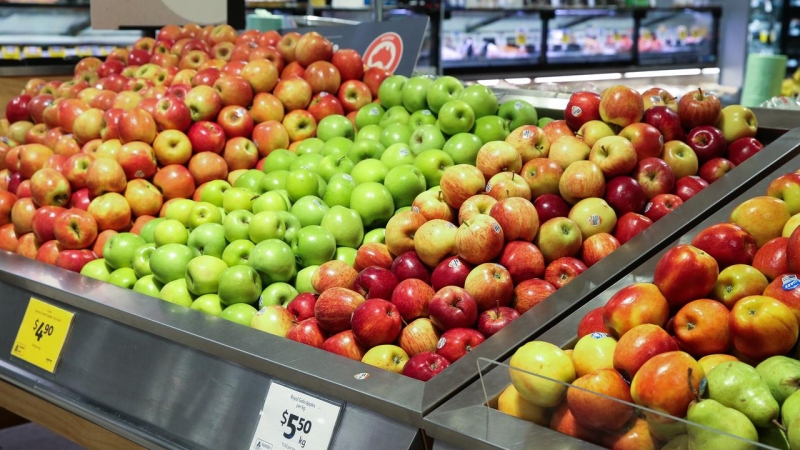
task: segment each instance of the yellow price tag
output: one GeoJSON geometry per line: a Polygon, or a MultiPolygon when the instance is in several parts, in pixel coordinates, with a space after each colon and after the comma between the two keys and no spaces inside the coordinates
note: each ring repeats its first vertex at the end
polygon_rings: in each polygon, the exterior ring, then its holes
{"type": "Polygon", "coordinates": [[[63,58],[66,56],[66,52],[64,48],[59,46],[53,46],[48,48],[48,53],[51,58],[63,58]]]}
{"type": "Polygon", "coordinates": [[[9,59],[20,60],[21,56],[20,48],[16,46],[3,46],[1,52],[4,59],[9,59]]]}
{"type": "Polygon", "coordinates": [[[75,314],[31,297],[16,338],[13,345],[11,354],[49,372],[54,373],[55,369],[70,329],[75,314]]]}

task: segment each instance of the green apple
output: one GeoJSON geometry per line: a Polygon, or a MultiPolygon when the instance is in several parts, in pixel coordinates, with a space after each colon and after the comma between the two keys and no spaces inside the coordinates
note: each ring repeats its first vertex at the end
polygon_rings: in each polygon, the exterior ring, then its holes
{"type": "Polygon", "coordinates": [[[384,184],[390,192],[393,198],[395,207],[398,208],[410,206],[417,195],[426,190],[426,180],[419,168],[413,165],[408,164],[395,167],[389,171],[384,180],[384,184]]]}
{"type": "Polygon", "coordinates": [[[207,294],[197,298],[197,299],[193,301],[190,307],[192,309],[208,315],[219,317],[222,312],[222,306],[220,298],[217,294],[207,294]]]}
{"type": "Polygon", "coordinates": [[[257,311],[253,306],[245,303],[237,303],[226,307],[222,312],[219,317],[223,319],[249,327],[251,322],[257,311]]]}
{"type": "Polygon", "coordinates": [[[542,128],[549,123],[553,121],[554,121],[554,119],[549,117],[541,117],[537,122],[537,126],[540,128],[542,128]]]}
{"type": "Polygon", "coordinates": [[[299,156],[290,166],[289,170],[290,172],[299,169],[305,169],[315,173],[317,167],[319,163],[325,155],[318,153],[312,153],[299,156]]]}
{"type": "Polygon", "coordinates": [[[377,159],[366,159],[357,163],[350,173],[350,174],[357,185],[368,182],[382,183],[388,173],[388,167],[379,160],[377,159]]]}
{"type": "MultiPolygon", "coordinates": [[[[325,141],[317,137],[311,137],[313,138],[308,138],[301,141],[298,143],[295,153],[285,149],[274,150],[267,156],[268,158],[276,151],[288,152],[290,154],[301,155],[309,153],[320,153],[324,145],[325,141]]],[[[287,168],[290,163],[287,163],[286,169],[287,168]]],[[[266,160],[265,163],[266,166],[266,160]]]]}
{"type": "Polygon", "coordinates": [[[450,100],[442,106],[439,112],[438,122],[442,132],[452,135],[469,132],[472,128],[475,122],[475,115],[470,106],[466,102],[459,100],[450,100]]]}
{"type": "Polygon", "coordinates": [[[327,141],[324,145],[320,153],[321,155],[326,156],[332,155],[337,156],[345,156],[348,152],[353,143],[353,140],[347,138],[341,137],[334,137],[327,141]]]}
{"type": "Polygon", "coordinates": [[[456,165],[463,164],[475,165],[478,152],[483,144],[480,138],[471,133],[459,133],[450,137],[445,144],[442,150],[449,154],[456,165]]]}
{"type": "Polygon", "coordinates": [[[157,225],[153,233],[154,241],[157,247],[172,243],[185,244],[187,241],[189,236],[189,232],[183,223],[174,219],[167,219],[157,225]]]}
{"type": "Polygon", "coordinates": [[[288,199],[288,195],[285,196],[276,190],[263,193],[253,202],[252,211],[255,214],[265,211],[288,211],[290,208],[288,199]]]}
{"type": "Polygon", "coordinates": [[[438,186],[445,169],[454,165],[453,159],[444,150],[431,149],[423,151],[415,159],[414,165],[420,170],[426,181],[426,186],[438,186]]]}
{"type": "Polygon", "coordinates": [[[263,169],[265,174],[280,170],[287,170],[293,161],[297,158],[297,154],[286,149],[275,149],[267,156],[264,162],[263,169]]]}
{"type": "Polygon", "coordinates": [[[324,195],[325,191],[327,187],[327,183],[319,174],[315,174],[317,175],[318,183],[317,197],[322,198],[324,195]]]}
{"type": "Polygon", "coordinates": [[[285,306],[298,295],[298,291],[290,284],[283,282],[277,282],[269,285],[264,289],[258,299],[258,308],[260,309],[266,306],[275,305],[280,305],[285,306]]]}
{"type": "Polygon", "coordinates": [[[305,227],[311,225],[319,225],[324,215],[328,210],[329,208],[325,202],[318,197],[311,195],[302,198],[293,204],[290,212],[299,219],[301,226],[305,227]]]}
{"type": "Polygon", "coordinates": [[[286,189],[290,199],[293,203],[306,196],[313,195],[317,195],[319,188],[319,184],[318,179],[315,173],[309,170],[303,169],[296,169],[289,172],[286,182],[286,189]]]}
{"type": "Polygon", "coordinates": [[[385,150],[385,147],[379,141],[370,139],[361,139],[355,141],[353,145],[348,152],[348,156],[353,162],[358,163],[369,158],[379,159],[385,150]]]}
{"type": "Polygon", "coordinates": [[[344,137],[350,139],[354,139],[355,135],[355,129],[351,121],[344,116],[336,114],[331,114],[320,120],[317,126],[317,137],[323,141],[327,141],[334,137],[344,137]]]}
{"type": "Polygon", "coordinates": [[[329,156],[324,157],[317,168],[317,173],[324,181],[328,182],[335,173],[350,173],[355,164],[348,156],[343,156],[327,155],[329,156]]]}
{"type": "Polygon", "coordinates": [[[380,125],[375,124],[373,125],[367,125],[359,129],[355,140],[357,141],[363,139],[371,139],[376,141],[380,141],[380,136],[383,129],[380,125]]]}
{"type": "Polygon", "coordinates": [[[350,174],[338,173],[332,176],[328,183],[328,185],[323,199],[326,204],[330,206],[338,205],[346,207],[350,207],[350,201],[351,195],[356,186],[355,182],[350,174]]]}
{"type": "Polygon", "coordinates": [[[456,100],[464,89],[464,87],[460,80],[451,76],[442,76],[437,79],[429,88],[426,95],[428,105],[432,112],[439,114],[443,105],[452,100],[456,100]]]}
{"type": "Polygon", "coordinates": [[[218,288],[217,292],[221,300],[224,305],[229,305],[241,303],[248,304],[254,303],[258,298],[261,292],[262,284],[261,277],[258,272],[254,268],[247,265],[236,265],[228,268],[220,275],[218,288]]]}
{"type": "Polygon", "coordinates": [[[202,255],[192,259],[187,266],[185,276],[188,288],[191,293],[199,296],[204,294],[217,293],[220,280],[220,276],[228,267],[226,263],[221,259],[213,256],[206,255],[202,255]]]}
{"type": "Polygon", "coordinates": [[[413,154],[418,155],[424,151],[432,149],[441,150],[446,142],[445,138],[438,126],[434,125],[422,125],[414,130],[408,142],[413,154]]]}
{"type": "Polygon", "coordinates": [[[268,173],[261,179],[258,188],[255,192],[260,193],[270,192],[271,191],[285,189],[286,185],[286,181],[289,174],[289,170],[279,169],[268,173]]]}
{"type": "Polygon", "coordinates": [[[175,243],[171,243],[157,248],[153,252],[150,257],[150,268],[153,274],[158,281],[165,284],[175,280],[184,278],[186,269],[193,256],[192,250],[186,245],[175,243]]]}
{"type": "Polygon", "coordinates": [[[407,81],[403,86],[401,93],[403,105],[411,113],[428,108],[427,101],[427,92],[433,83],[433,79],[428,76],[414,76],[407,81]]]}
{"type": "Polygon", "coordinates": [[[156,247],[154,243],[145,243],[137,248],[132,258],[132,267],[139,278],[152,274],[150,267],[150,257],[155,249],[156,247]]]}
{"type": "Polygon", "coordinates": [[[381,106],[387,109],[396,106],[403,106],[403,98],[402,93],[404,84],[408,81],[407,77],[400,75],[393,75],[386,78],[381,84],[378,91],[378,96],[381,106]]]}
{"type": "Polygon", "coordinates": [[[467,103],[472,109],[475,115],[476,120],[484,116],[497,114],[498,106],[498,102],[494,93],[487,87],[477,83],[467,87],[459,94],[458,99],[467,103]]]}
{"type": "Polygon", "coordinates": [[[137,249],[145,244],[145,241],[138,235],[132,233],[124,232],[113,236],[106,241],[103,248],[103,256],[108,264],[112,269],[127,268],[132,268],[132,263],[133,257],[137,249]]]}
{"type": "Polygon", "coordinates": [[[253,191],[258,191],[261,180],[264,178],[265,174],[263,171],[255,169],[250,169],[245,172],[236,179],[233,185],[233,187],[247,188],[253,191]]]}
{"type": "Polygon", "coordinates": [[[318,225],[304,226],[298,233],[292,244],[292,249],[300,267],[306,267],[312,265],[320,265],[332,259],[336,249],[336,241],[332,233],[328,230],[318,225]]]}
{"type": "Polygon", "coordinates": [[[362,242],[364,234],[364,227],[361,218],[357,212],[349,208],[337,205],[331,207],[323,217],[320,226],[331,232],[335,239],[337,246],[357,248],[362,242]]]}
{"type": "Polygon", "coordinates": [[[384,147],[388,147],[394,144],[399,143],[408,144],[414,131],[407,124],[394,123],[384,127],[380,138],[380,142],[384,147]]]}
{"type": "Polygon", "coordinates": [[[538,121],[538,115],[535,107],[526,101],[522,100],[509,100],[502,103],[499,108],[497,115],[501,117],[509,122],[509,129],[512,131],[521,126],[528,125],[536,125],[538,121]]]}
{"type": "Polygon", "coordinates": [[[409,120],[408,125],[415,129],[423,125],[435,125],[437,121],[437,117],[428,109],[424,109],[413,112],[410,116],[409,120]]]}
{"type": "Polygon", "coordinates": [[[334,259],[347,263],[349,266],[353,267],[354,265],[357,252],[357,249],[352,247],[338,247],[334,255],[334,259]]]}
{"type": "Polygon", "coordinates": [[[218,207],[208,202],[196,202],[191,211],[189,219],[189,228],[194,229],[203,224],[210,223],[222,224],[222,213],[218,207]]]}
{"type": "Polygon", "coordinates": [[[369,125],[377,125],[385,112],[385,109],[380,104],[374,103],[370,103],[360,108],[356,115],[355,119],[356,127],[360,130],[369,125]]]}
{"type": "Polygon", "coordinates": [[[189,199],[176,199],[167,206],[164,217],[167,219],[177,220],[182,223],[186,227],[188,227],[189,219],[190,214],[195,202],[189,199]]]}
{"type": "Polygon", "coordinates": [[[165,301],[183,306],[188,308],[196,298],[194,295],[189,292],[185,278],[180,278],[165,284],[163,286],[160,292],[160,298],[165,301]]]}
{"type": "Polygon", "coordinates": [[[300,221],[295,215],[290,212],[279,211],[278,213],[282,219],[285,224],[286,230],[283,241],[290,245],[291,245],[297,234],[302,227],[302,225],[300,221]]]}
{"type": "Polygon", "coordinates": [[[228,213],[223,221],[223,226],[225,239],[230,242],[241,239],[249,239],[249,223],[254,214],[252,212],[245,210],[237,210],[228,213]]]}
{"type": "Polygon", "coordinates": [[[154,231],[157,225],[166,220],[164,217],[159,217],[149,221],[140,229],[139,236],[147,243],[154,243],[154,231]]]}
{"type": "Polygon", "coordinates": [[[123,267],[117,269],[110,273],[109,277],[106,281],[111,284],[127,289],[132,289],[137,281],[137,278],[133,269],[129,267],[123,267]]]}
{"type": "Polygon", "coordinates": [[[361,217],[365,228],[370,228],[382,226],[392,217],[395,209],[392,196],[388,189],[383,184],[372,182],[366,182],[356,186],[351,195],[350,207],[358,212],[361,217]]]}
{"type": "Polygon", "coordinates": [[[365,234],[363,240],[362,245],[368,243],[374,242],[375,243],[385,243],[385,228],[375,228],[365,234]]]}
{"type": "Polygon", "coordinates": [[[225,230],[223,225],[214,223],[200,225],[200,226],[190,232],[186,245],[191,249],[194,256],[207,255],[220,258],[227,244],[225,236],[225,230]]]}
{"type": "Polygon", "coordinates": [[[487,115],[476,120],[473,132],[481,141],[487,143],[493,141],[504,141],[510,133],[508,121],[499,116],[491,115],[487,115]]]}
{"type": "Polygon", "coordinates": [[[263,211],[254,215],[251,219],[249,225],[249,237],[252,242],[257,243],[269,239],[279,239],[283,240],[286,232],[286,227],[280,215],[274,211],[263,211]]]}
{"type": "Polygon", "coordinates": [[[82,267],[80,274],[88,277],[102,281],[107,281],[110,274],[112,270],[106,263],[105,259],[101,258],[89,262],[82,267]]]}
{"type": "Polygon", "coordinates": [[[406,109],[406,108],[401,105],[389,108],[384,114],[381,119],[378,125],[384,129],[388,126],[394,124],[398,124],[407,125],[410,119],[410,113],[406,109]]]}
{"type": "Polygon", "coordinates": [[[243,188],[231,188],[224,193],[223,198],[223,207],[227,213],[236,210],[244,210],[251,211],[253,201],[258,197],[257,193],[249,189],[243,188]]]}
{"type": "Polygon", "coordinates": [[[212,180],[204,184],[199,195],[199,200],[205,202],[211,203],[218,207],[222,207],[222,200],[225,192],[232,187],[226,180],[212,180]]]}
{"type": "Polygon", "coordinates": [[[294,276],[296,268],[295,256],[290,246],[283,241],[275,239],[259,242],[252,250],[248,261],[249,266],[257,270],[262,280],[262,285],[266,285],[280,281],[288,281],[294,276]]]}
{"type": "Polygon", "coordinates": [[[318,270],[319,266],[317,265],[312,265],[304,268],[298,271],[295,278],[295,282],[294,286],[296,290],[300,293],[309,292],[314,293],[315,291],[312,285],[312,280],[314,273],[318,270]]]}
{"type": "Polygon", "coordinates": [[[230,267],[237,265],[248,265],[248,260],[251,252],[255,245],[252,241],[245,239],[239,239],[231,242],[227,245],[222,255],[222,260],[230,267]]]}

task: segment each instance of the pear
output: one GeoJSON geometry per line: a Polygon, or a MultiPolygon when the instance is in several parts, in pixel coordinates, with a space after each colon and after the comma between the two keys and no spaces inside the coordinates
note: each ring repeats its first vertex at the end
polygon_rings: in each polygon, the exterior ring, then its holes
{"type": "Polygon", "coordinates": [[[788,430],[787,435],[789,443],[791,449],[800,449],[800,417],[796,417],[786,425],[788,430]]]}
{"type": "Polygon", "coordinates": [[[776,426],[772,426],[764,428],[759,428],[758,430],[760,443],[781,450],[790,450],[789,442],[786,434],[783,430],[776,426]]]}
{"type": "Polygon", "coordinates": [[[686,434],[681,434],[670,439],[660,450],[689,450],[689,436],[686,434]]]}
{"type": "Polygon", "coordinates": [[[709,399],[698,402],[694,401],[690,404],[686,419],[701,426],[688,426],[689,443],[688,448],[692,450],[711,449],[735,450],[756,449],[754,444],[734,438],[732,435],[751,442],[757,442],[759,437],[756,428],[746,415],[732,408],[727,407],[717,401],[709,399]],[[710,429],[718,430],[730,435],[723,434],[710,429]]]}
{"type": "Polygon", "coordinates": [[[800,393],[796,392],[787,398],[782,407],[781,412],[781,420],[782,424],[787,425],[792,422],[795,418],[800,417],[800,393]]]}
{"type": "Polygon", "coordinates": [[[745,363],[737,361],[721,363],[707,374],[708,390],[708,397],[728,407],[743,413],[757,427],[768,427],[779,416],[780,407],[771,392],[767,384],[753,367],[745,363]]]}
{"type": "Polygon", "coordinates": [[[773,396],[780,406],[786,399],[800,388],[800,361],[784,356],[773,356],[760,363],[755,369],[758,373],[767,384],[773,396]]]}

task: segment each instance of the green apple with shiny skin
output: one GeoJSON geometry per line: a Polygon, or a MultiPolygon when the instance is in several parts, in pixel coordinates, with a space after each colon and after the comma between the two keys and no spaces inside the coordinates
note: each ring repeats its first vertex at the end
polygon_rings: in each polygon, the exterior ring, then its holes
{"type": "Polygon", "coordinates": [[[150,267],[150,256],[156,247],[154,243],[145,243],[136,250],[132,258],[132,267],[139,278],[152,274],[150,267]]]}
{"type": "Polygon", "coordinates": [[[251,211],[253,201],[258,197],[257,193],[249,189],[243,188],[235,188],[235,187],[226,191],[223,197],[223,207],[227,213],[229,213],[235,210],[244,210],[251,211]]]}
{"type": "Polygon", "coordinates": [[[223,310],[219,317],[226,320],[249,327],[257,311],[253,306],[245,303],[238,303],[227,306],[223,310]]]}
{"type": "Polygon", "coordinates": [[[414,154],[418,155],[424,151],[432,149],[441,150],[446,142],[445,138],[438,126],[434,125],[424,125],[415,129],[408,142],[409,146],[414,154]]]}
{"type": "Polygon", "coordinates": [[[195,257],[202,255],[208,255],[220,258],[227,244],[224,227],[223,225],[214,223],[208,223],[200,226],[193,230],[190,234],[186,244],[191,250],[195,257]]]}
{"type": "Polygon", "coordinates": [[[278,170],[288,170],[292,162],[298,157],[297,153],[284,149],[275,149],[267,155],[263,165],[263,170],[265,175],[278,170]]]}
{"type": "MultiPolygon", "coordinates": [[[[296,154],[301,155],[309,153],[320,153],[324,145],[325,141],[317,137],[313,137],[311,138],[307,138],[299,142],[296,149],[296,154]]],[[[287,150],[285,149],[278,149],[281,150],[287,150]]]]}
{"type": "Polygon", "coordinates": [[[346,155],[353,143],[353,140],[342,137],[334,137],[327,141],[324,145],[320,154],[324,156],[328,156],[332,155],[337,156],[342,156],[346,155]]]}
{"type": "Polygon", "coordinates": [[[414,76],[407,81],[403,86],[401,94],[403,103],[403,105],[411,113],[428,108],[427,101],[427,93],[433,82],[433,78],[426,76],[414,76]]]}
{"type": "Polygon", "coordinates": [[[352,247],[337,247],[335,254],[333,259],[347,263],[349,266],[353,267],[357,253],[357,249],[352,247]]]}
{"type": "Polygon", "coordinates": [[[296,169],[289,172],[286,182],[286,189],[290,199],[293,203],[306,196],[313,195],[317,195],[319,188],[319,182],[316,173],[306,169],[296,169]]]}
{"type": "Polygon", "coordinates": [[[80,274],[88,277],[102,281],[107,281],[109,276],[113,269],[110,268],[106,263],[105,259],[101,258],[89,262],[82,267],[80,274]]]}
{"type": "Polygon", "coordinates": [[[378,243],[385,243],[385,228],[374,228],[365,234],[362,244],[371,243],[371,242],[378,243]]]}
{"type": "Polygon", "coordinates": [[[414,164],[421,172],[425,178],[427,186],[438,186],[445,169],[454,165],[452,158],[444,150],[431,149],[421,152],[415,159],[414,164]]]}
{"type": "Polygon", "coordinates": [[[317,137],[323,141],[327,141],[334,137],[344,137],[350,139],[354,139],[355,135],[355,129],[349,119],[344,116],[333,114],[327,116],[320,120],[317,126],[317,137]]]}
{"type": "Polygon", "coordinates": [[[283,241],[290,245],[294,240],[297,234],[302,227],[300,220],[293,214],[289,212],[279,211],[278,213],[282,219],[285,225],[286,229],[284,236],[283,241]]]}
{"type": "Polygon", "coordinates": [[[310,292],[314,293],[315,291],[312,284],[312,279],[314,274],[319,267],[318,265],[312,265],[304,268],[298,271],[295,278],[295,282],[294,287],[299,293],[310,292]]]}
{"type": "Polygon", "coordinates": [[[129,267],[123,267],[117,269],[110,273],[109,277],[106,281],[111,284],[127,289],[132,289],[136,282],[137,278],[133,269],[129,267]]]}
{"type": "Polygon", "coordinates": [[[252,241],[245,239],[239,239],[229,243],[223,252],[222,256],[222,260],[230,267],[237,265],[248,265],[248,260],[251,252],[255,245],[252,241]]]}
{"type": "Polygon", "coordinates": [[[380,136],[383,129],[380,125],[374,124],[376,125],[367,125],[362,128],[359,128],[355,141],[363,139],[371,139],[376,141],[380,141],[380,136]]]}
{"type": "Polygon", "coordinates": [[[182,223],[186,227],[188,227],[190,214],[195,202],[190,199],[176,199],[167,206],[164,217],[167,219],[177,220],[182,223]]]}
{"type": "Polygon", "coordinates": [[[365,159],[355,165],[350,174],[357,185],[368,182],[382,183],[389,171],[385,164],[383,164],[379,159],[365,159]]]}
{"type": "Polygon", "coordinates": [[[355,121],[356,127],[360,130],[369,125],[378,125],[385,111],[385,110],[380,104],[374,103],[370,103],[360,108],[356,114],[355,121]]]}
{"type": "Polygon", "coordinates": [[[357,163],[370,158],[379,159],[385,150],[385,147],[378,140],[365,139],[361,139],[354,142],[348,153],[348,157],[354,162],[357,163]]]}
{"type": "Polygon", "coordinates": [[[218,224],[222,223],[222,213],[218,207],[208,202],[196,202],[192,209],[189,219],[189,228],[194,229],[203,224],[210,223],[216,223],[218,224]]]}
{"type": "Polygon", "coordinates": [[[549,117],[541,117],[537,122],[537,126],[540,128],[542,128],[549,123],[553,121],[554,121],[554,119],[549,117]]]}
{"type": "Polygon", "coordinates": [[[472,109],[475,115],[476,120],[482,117],[495,114],[498,110],[498,101],[494,93],[487,87],[477,83],[467,87],[459,94],[458,99],[467,103],[472,109]]]}
{"type": "Polygon", "coordinates": [[[329,206],[339,205],[346,207],[350,207],[350,200],[352,193],[356,186],[355,182],[350,174],[334,174],[329,181],[323,200],[329,206]]]}
{"type": "Polygon", "coordinates": [[[325,155],[321,153],[312,153],[298,156],[296,160],[291,163],[289,170],[290,172],[297,169],[305,169],[310,171],[315,172],[317,167],[319,163],[325,155]]]}
{"type": "Polygon", "coordinates": [[[249,239],[249,223],[254,214],[252,212],[245,210],[238,210],[228,213],[223,221],[223,225],[224,235],[227,241],[232,242],[241,239],[249,239]]]}
{"type": "Polygon", "coordinates": [[[385,225],[388,220],[392,217],[395,209],[393,199],[390,192],[383,184],[372,182],[367,182],[356,186],[351,195],[350,207],[359,213],[365,228],[371,228],[385,225]]]}
{"type": "Polygon", "coordinates": [[[483,142],[500,141],[504,141],[510,133],[508,121],[498,116],[493,115],[489,115],[477,119],[474,128],[473,133],[483,142]]]}
{"type": "Polygon", "coordinates": [[[442,150],[449,154],[456,165],[463,164],[475,165],[478,152],[483,144],[480,138],[471,133],[459,133],[450,137],[445,144],[442,150]]]}
{"type": "Polygon", "coordinates": [[[190,307],[192,309],[211,316],[219,317],[223,310],[220,298],[217,294],[207,294],[197,298],[197,299],[193,301],[190,307]]]}
{"type": "Polygon", "coordinates": [[[285,194],[278,190],[263,193],[253,202],[252,211],[255,214],[265,211],[289,211],[290,207],[290,203],[288,199],[288,194],[285,194]]]}
{"type": "Polygon", "coordinates": [[[157,248],[153,252],[150,257],[150,268],[153,274],[158,281],[165,284],[175,280],[184,278],[186,269],[193,256],[192,250],[187,245],[171,243],[157,248]]]}
{"type": "Polygon", "coordinates": [[[271,284],[264,289],[258,299],[258,308],[260,309],[266,306],[275,305],[280,305],[285,306],[298,295],[298,291],[290,284],[283,282],[277,282],[271,284]]]}
{"type": "Polygon", "coordinates": [[[383,183],[391,193],[396,208],[401,208],[412,204],[417,195],[426,190],[426,180],[419,168],[410,164],[395,167],[389,171],[383,183]]]}
{"type": "Polygon", "coordinates": [[[278,239],[283,240],[286,232],[286,226],[281,216],[276,211],[263,211],[254,215],[249,222],[249,237],[252,242],[257,243],[269,239],[278,239]]]}
{"type": "Polygon", "coordinates": [[[255,169],[249,169],[238,177],[236,179],[232,187],[240,187],[249,189],[257,192],[261,179],[266,175],[263,171],[255,169]]]}
{"type": "Polygon", "coordinates": [[[509,122],[509,129],[512,131],[521,126],[528,125],[536,125],[538,121],[538,114],[534,106],[523,100],[507,100],[500,105],[497,115],[509,122]]]}
{"type": "Polygon", "coordinates": [[[413,164],[415,157],[408,144],[402,143],[396,143],[387,148],[380,157],[380,159],[390,170],[398,166],[408,164],[413,164]]]}
{"type": "Polygon", "coordinates": [[[229,305],[241,303],[248,304],[254,303],[258,298],[261,292],[262,286],[262,282],[261,277],[255,269],[247,265],[236,265],[228,268],[220,274],[217,293],[221,301],[225,305],[229,305]]]}
{"type": "Polygon", "coordinates": [[[330,155],[323,158],[317,169],[317,173],[324,181],[328,182],[335,173],[350,173],[355,164],[348,156],[340,156],[330,155]]]}
{"type": "Polygon", "coordinates": [[[327,183],[322,177],[317,174],[318,184],[317,197],[322,198],[324,195],[325,191],[327,188],[327,183]]]}
{"type": "Polygon", "coordinates": [[[211,203],[218,207],[222,207],[222,200],[225,192],[232,187],[226,180],[213,180],[207,182],[204,184],[199,196],[199,201],[211,203]]]}
{"type": "Polygon", "coordinates": [[[286,187],[286,181],[289,174],[289,170],[279,169],[268,173],[262,178],[256,192],[260,194],[271,191],[285,189],[286,187]]]}
{"type": "Polygon", "coordinates": [[[137,249],[145,244],[145,241],[138,235],[131,233],[123,232],[113,236],[106,241],[103,248],[103,256],[107,264],[113,269],[117,269],[125,267],[132,268],[132,263],[133,257],[137,249]]]}
{"type": "Polygon", "coordinates": [[[388,147],[394,144],[399,143],[408,144],[413,133],[412,128],[405,124],[395,123],[394,124],[390,124],[384,127],[381,133],[380,142],[384,147],[388,147]]]}
{"type": "Polygon", "coordinates": [[[393,75],[386,78],[381,84],[378,91],[378,96],[381,106],[387,109],[396,106],[403,106],[403,98],[402,93],[404,84],[408,81],[408,78],[402,75],[393,75]]]}
{"type": "Polygon", "coordinates": [[[312,265],[320,265],[332,259],[334,255],[337,245],[334,235],[328,230],[318,225],[310,225],[302,228],[298,233],[292,244],[292,249],[295,255],[297,263],[302,267],[306,267],[312,265]]]}
{"type": "Polygon", "coordinates": [[[163,217],[158,217],[149,221],[140,229],[139,236],[147,243],[154,243],[154,231],[157,225],[161,223],[167,219],[163,217]]]}
{"type": "Polygon", "coordinates": [[[190,307],[192,303],[197,297],[189,292],[185,278],[181,278],[164,284],[160,292],[160,298],[165,301],[186,307],[190,307]]]}
{"type": "Polygon", "coordinates": [[[427,102],[429,107],[434,113],[439,114],[442,107],[449,101],[457,99],[464,89],[462,82],[456,78],[451,76],[442,76],[437,79],[429,88],[426,95],[427,102]]]}
{"type": "Polygon", "coordinates": [[[306,196],[293,204],[290,212],[297,217],[302,227],[305,227],[311,225],[320,225],[322,218],[329,208],[327,204],[321,199],[315,196],[306,196]]]}
{"type": "Polygon", "coordinates": [[[435,125],[437,121],[437,117],[428,109],[423,109],[414,112],[410,115],[408,125],[415,129],[423,125],[435,125]]]}
{"type": "Polygon", "coordinates": [[[337,247],[350,247],[357,248],[362,242],[364,235],[364,227],[361,218],[357,212],[349,208],[337,205],[331,207],[323,217],[320,226],[331,232],[335,239],[337,247]]]}
{"type": "Polygon", "coordinates": [[[387,110],[382,117],[378,125],[384,129],[390,125],[394,124],[398,124],[407,125],[410,119],[410,113],[402,106],[395,106],[388,109],[387,110]]]}
{"type": "Polygon", "coordinates": [[[193,294],[198,295],[217,293],[221,274],[228,268],[227,264],[221,259],[213,256],[206,255],[202,255],[192,259],[187,266],[185,277],[189,291],[193,294]]]}
{"type": "Polygon", "coordinates": [[[262,285],[266,285],[280,281],[288,281],[294,276],[296,268],[296,262],[294,253],[291,248],[286,242],[275,239],[270,239],[259,243],[252,249],[248,262],[250,266],[258,271],[262,281],[262,285]]]}
{"type": "Polygon", "coordinates": [[[475,122],[475,115],[470,106],[465,102],[461,100],[450,100],[441,107],[438,118],[439,126],[442,132],[451,135],[468,132],[471,130],[475,122]]]}
{"type": "Polygon", "coordinates": [[[154,241],[157,247],[172,243],[185,244],[187,241],[189,236],[189,232],[183,223],[174,219],[167,219],[157,225],[153,233],[154,241]]]}

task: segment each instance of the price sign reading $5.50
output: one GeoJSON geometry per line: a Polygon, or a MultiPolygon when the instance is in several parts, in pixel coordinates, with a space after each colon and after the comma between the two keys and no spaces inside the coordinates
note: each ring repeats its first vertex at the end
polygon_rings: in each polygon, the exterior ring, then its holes
{"type": "Polygon", "coordinates": [[[250,450],[269,450],[273,449],[300,450],[328,450],[332,439],[342,406],[288,387],[273,381],[270,386],[256,431],[250,446],[250,450]]]}
{"type": "Polygon", "coordinates": [[[11,351],[12,355],[28,362],[49,372],[53,373],[61,353],[74,317],[73,313],[31,297],[11,351]]]}

